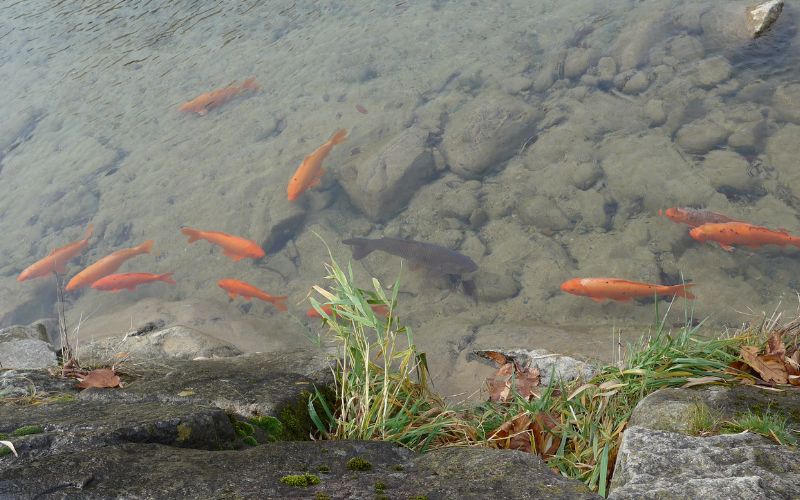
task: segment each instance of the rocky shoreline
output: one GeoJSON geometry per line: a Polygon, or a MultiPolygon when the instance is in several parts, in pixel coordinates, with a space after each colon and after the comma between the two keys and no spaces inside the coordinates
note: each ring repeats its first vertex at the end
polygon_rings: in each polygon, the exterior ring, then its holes
{"type": "MultiPolygon", "coordinates": [[[[123,388],[76,390],[74,380],[55,377],[45,368],[4,367],[0,374],[0,435],[14,444],[17,457],[6,447],[0,453],[0,498],[194,498],[481,498],[489,496],[508,498],[600,498],[579,482],[553,473],[537,455],[516,451],[464,447],[440,449],[420,455],[387,442],[335,441],[307,441],[311,428],[307,407],[309,391],[331,385],[330,359],[323,353],[304,350],[282,352],[239,354],[223,357],[187,359],[167,355],[130,358],[122,372],[123,388]]],[[[790,428],[800,427],[800,393],[772,392],[745,386],[732,388],[666,389],[652,394],[639,403],[623,436],[611,486],[609,498],[661,498],[665,495],[686,498],[797,498],[795,486],[800,480],[800,451],[779,445],[750,433],[702,437],[686,436],[691,407],[701,401],[730,415],[752,408],[771,408],[788,416],[790,428]]],[[[574,360],[537,351],[512,350],[505,354],[517,361],[536,360],[557,376],[570,377],[592,369],[574,360]]],[[[0,353],[19,342],[0,330],[0,353]]],[[[18,338],[24,330],[32,336],[41,330],[34,327],[13,327],[18,338]]]]}

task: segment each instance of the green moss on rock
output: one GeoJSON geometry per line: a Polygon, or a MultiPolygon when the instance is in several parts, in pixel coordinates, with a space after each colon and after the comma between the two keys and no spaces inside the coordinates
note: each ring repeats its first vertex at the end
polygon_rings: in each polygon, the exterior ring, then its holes
{"type": "Polygon", "coordinates": [[[322,473],[326,473],[326,474],[330,472],[330,467],[326,465],[321,465],[318,467],[318,471],[322,473]]]}
{"type": "Polygon", "coordinates": [[[304,473],[299,475],[291,475],[283,476],[280,480],[281,483],[291,486],[296,487],[306,487],[310,485],[315,485],[320,483],[320,480],[318,476],[308,473],[304,473]]]}
{"type": "Polygon", "coordinates": [[[242,441],[246,444],[250,446],[256,446],[259,444],[255,437],[251,436],[245,436],[242,441]]]}
{"type": "Polygon", "coordinates": [[[317,492],[315,496],[315,500],[331,500],[331,497],[327,494],[323,492],[317,492]]]}
{"type": "Polygon", "coordinates": [[[188,441],[191,435],[192,431],[191,425],[186,423],[181,423],[176,426],[177,434],[176,442],[181,443],[188,441]]]}
{"type": "Polygon", "coordinates": [[[356,456],[348,460],[346,464],[347,469],[355,471],[366,471],[372,469],[372,464],[363,458],[358,456],[356,456]]]}
{"type": "Polygon", "coordinates": [[[13,436],[24,436],[28,435],[37,434],[44,432],[42,426],[36,425],[27,425],[29,426],[24,426],[17,429],[10,434],[13,436]]]}
{"type": "Polygon", "coordinates": [[[254,432],[254,429],[252,425],[244,421],[236,420],[234,423],[234,428],[237,435],[241,437],[253,436],[254,432]]]}
{"type": "Polygon", "coordinates": [[[258,416],[250,419],[251,424],[260,428],[265,432],[266,436],[269,441],[276,441],[282,439],[284,434],[284,426],[278,418],[271,416],[258,416]]]}

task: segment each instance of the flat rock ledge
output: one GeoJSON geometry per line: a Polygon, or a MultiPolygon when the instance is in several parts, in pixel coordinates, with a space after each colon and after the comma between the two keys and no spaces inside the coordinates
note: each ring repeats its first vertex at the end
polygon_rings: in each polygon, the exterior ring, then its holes
{"type": "Polygon", "coordinates": [[[698,499],[712,498],[737,499],[741,498],[800,499],[800,451],[793,447],[781,446],[759,435],[748,432],[701,437],[687,435],[692,408],[705,404],[723,419],[728,420],[749,412],[758,413],[769,410],[786,417],[789,429],[797,429],[800,422],[800,391],[789,390],[775,394],[753,387],[707,387],[700,389],[666,389],[655,392],[641,401],[634,411],[619,450],[609,497],[613,499],[652,499],[675,498],[698,499]]]}
{"type": "Polygon", "coordinates": [[[227,358],[194,360],[166,359],[133,364],[123,373],[124,388],[75,390],[75,381],[52,377],[44,370],[0,370],[0,439],[12,441],[19,455],[15,457],[7,448],[0,449],[0,498],[383,498],[599,498],[581,483],[553,474],[538,456],[521,452],[478,448],[448,448],[421,455],[387,442],[339,441],[305,441],[312,426],[307,414],[308,395],[317,388],[323,390],[331,384],[330,360],[323,354],[301,350],[287,352],[251,354],[227,358]]]}

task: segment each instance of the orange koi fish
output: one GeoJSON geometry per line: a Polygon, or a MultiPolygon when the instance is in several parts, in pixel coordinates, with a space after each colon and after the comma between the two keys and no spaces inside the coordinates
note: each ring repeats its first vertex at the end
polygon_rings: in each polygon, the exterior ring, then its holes
{"type": "Polygon", "coordinates": [[[206,116],[209,110],[221,105],[237,95],[248,90],[258,91],[260,87],[256,82],[254,77],[246,79],[240,86],[233,84],[227,87],[202,94],[179,107],[180,111],[197,113],[201,116],[206,116]]]}
{"type": "Polygon", "coordinates": [[[781,246],[792,245],[800,248],[800,237],[794,236],[783,230],[774,230],[742,222],[729,222],[727,223],[711,223],[698,226],[690,231],[690,236],[699,242],[708,241],[714,242],[727,251],[733,251],[733,245],[742,245],[755,248],[765,245],[776,245],[781,246]]]}
{"type": "Polygon", "coordinates": [[[658,216],[664,216],[677,223],[683,223],[693,227],[697,227],[709,223],[719,223],[736,222],[736,220],[721,214],[709,210],[686,207],[675,207],[669,208],[664,211],[658,210],[658,216]]]}
{"type": "Polygon", "coordinates": [[[126,289],[130,291],[134,291],[138,285],[158,281],[162,281],[169,284],[177,284],[172,278],[173,272],[163,274],[141,273],[133,273],[111,274],[97,280],[91,286],[92,288],[107,291],[118,292],[126,289]]]}
{"type": "Polygon", "coordinates": [[[249,301],[253,297],[257,298],[263,301],[272,303],[279,311],[288,311],[285,301],[289,298],[286,296],[274,296],[246,282],[235,279],[226,278],[218,281],[218,286],[228,292],[229,297],[234,300],[238,295],[249,301]]]}
{"type": "Polygon", "coordinates": [[[65,264],[70,260],[80,254],[82,250],[88,246],[88,241],[93,231],[93,226],[89,225],[86,231],[84,239],[73,242],[59,248],[52,250],[50,254],[24,269],[16,279],[21,282],[30,279],[46,276],[53,272],[60,274],[65,273],[65,264]]]}
{"type": "Polygon", "coordinates": [[[207,231],[203,231],[190,228],[182,228],[180,232],[189,237],[188,242],[190,244],[200,239],[204,239],[213,244],[220,246],[223,250],[223,254],[237,262],[245,258],[259,259],[265,256],[265,252],[255,241],[247,239],[221,232],[207,231]]]}
{"type": "Polygon", "coordinates": [[[73,291],[92,284],[96,281],[115,272],[125,261],[140,254],[150,253],[153,244],[153,240],[148,240],[136,247],[119,250],[104,257],[82,270],[69,281],[65,288],[66,291],[73,291]]]}
{"type": "MultiPolygon", "coordinates": [[[[376,315],[388,316],[389,312],[388,308],[383,304],[371,304],[370,307],[374,311],[376,315]]],[[[314,318],[320,318],[322,317],[316,309],[312,308],[307,311],[307,317],[314,318]]],[[[321,306],[322,310],[329,316],[333,315],[334,310],[332,305],[329,304],[321,306]]]]}
{"type": "Polygon", "coordinates": [[[690,299],[696,298],[687,289],[695,284],[684,284],[671,286],[645,283],[612,278],[575,278],[561,283],[560,290],[575,295],[586,296],[597,302],[603,302],[604,300],[629,301],[634,298],[641,297],[651,297],[655,295],[678,296],[690,299]]]}
{"type": "Polygon", "coordinates": [[[302,193],[311,188],[318,185],[325,172],[321,165],[326,156],[330,153],[334,145],[339,144],[345,140],[347,136],[347,129],[339,129],[331,136],[329,140],[319,147],[312,153],[305,157],[289,182],[287,192],[289,201],[295,201],[302,193]]]}

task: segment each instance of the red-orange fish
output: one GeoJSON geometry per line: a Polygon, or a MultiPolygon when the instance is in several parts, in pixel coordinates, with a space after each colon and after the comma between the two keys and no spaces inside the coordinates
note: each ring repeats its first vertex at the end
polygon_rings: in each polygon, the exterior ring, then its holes
{"type": "Polygon", "coordinates": [[[792,245],[800,248],[800,237],[794,236],[783,230],[774,230],[742,222],[730,222],[726,223],[711,223],[698,226],[690,231],[690,236],[698,241],[714,241],[727,251],[733,251],[733,245],[741,245],[755,248],[765,245],[776,245],[781,246],[792,245]]]}
{"type": "Polygon", "coordinates": [[[249,90],[257,91],[261,88],[256,82],[254,77],[246,79],[240,86],[233,84],[227,87],[202,94],[180,106],[178,110],[188,112],[195,112],[202,116],[206,115],[210,109],[219,106],[239,94],[249,90]]]}
{"type": "Polygon", "coordinates": [[[339,144],[345,140],[347,136],[347,129],[339,129],[332,135],[330,139],[305,158],[298,168],[289,182],[287,189],[288,201],[295,201],[302,193],[311,188],[318,185],[326,171],[322,168],[322,162],[331,151],[336,144],[339,144]]]}
{"type": "Polygon", "coordinates": [[[107,291],[117,292],[124,290],[134,291],[138,285],[149,283],[156,281],[162,281],[169,284],[177,284],[172,278],[173,272],[163,274],[141,273],[130,273],[112,274],[104,277],[94,282],[91,286],[92,288],[107,291]]]}
{"type": "Polygon", "coordinates": [[[148,240],[136,247],[119,250],[102,258],[96,262],[87,267],[72,278],[65,287],[65,291],[73,291],[92,284],[101,278],[113,273],[127,260],[140,254],[146,253],[150,253],[153,244],[153,240],[148,240]]]}
{"type": "MultiPolygon", "coordinates": [[[[370,306],[376,315],[388,316],[389,312],[388,308],[382,304],[374,304],[370,306]]],[[[317,318],[321,318],[320,313],[316,309],[312,308],[307,311],[307,317],[317,318]]],[[[320,306],[327,315],[331,316],[334,311],[333,306],[329,304],[320,306]]]]}
{"type": "Polygon", "coordinates": [[[288,298],[287,296],[274,296],[246,282],[235,279],[226,278],[218,281],[218,286],[227,291],[230,298],[235,299],[238,295],[249,301],[253,296],[263,301],[272,303],[279,311],[287,311],[288,309],[285,303],[288,298]]]}
{"type": "Polygon", "coordinates": [[[698,209],[687,207],[673,207],[663,211],[659,210],[658,214],[665,216],[675,222],[687,224],[691,227],[695,227],[709,223],[719,223],[736,222],[736,220],[719,213],[704,209],[698,209]]]}
{"type": "Polygon", "coordinates": [[[80,254],[82,250],[88,246],[88,241],[93,231],[93,226],[89,225],[86,231],[84,239],[73,242],[53,250],[49,255],[31,265],[22,271],[16,279],[21,282],[30,279],[46,276],[51,273],[55,272],[61,274],[65,272],[65,264],[70,260],[80,254]]]}
{"type": "Polygon", "coordinates": [[[213,244],[220,246],[223,250],[223,254],[237,262],[245,258],[259,259],[265,256],[265,252],[255,241],[221,232],[205,231],[189,228],[182,228],[181,232],[189,237],[188,243],[192,243],[200,239],[204,239],[213,244]]]}
{"type": "Polygon", "coordinates": [[[695,284],[684,284],[671,286],[645,283],[613,278],[574,278],[561,284],[561,290],[574,295],[586,296],[595,301],[600,302],[606,300],[627,301],[639,297],[651,297],[655,295],[678,296],[692,299],[696,297],[686,289],[695,284]]]}

